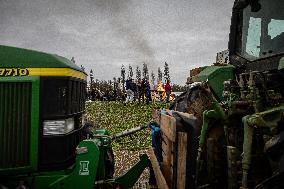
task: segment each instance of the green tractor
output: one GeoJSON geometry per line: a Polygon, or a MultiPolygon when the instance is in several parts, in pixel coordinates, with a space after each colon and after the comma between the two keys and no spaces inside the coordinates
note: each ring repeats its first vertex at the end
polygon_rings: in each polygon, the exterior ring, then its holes
{"type": "Polygon", "coordinates": [[[215,189],[226,188],[233,189],[237,188],[278,189],[284,188],[284,58],[284,0],[236,0],[233,7],[231,27],[230,29],[228,58],[222,58],[230,63],[222,61],[211,66],[197,68],[191,71],[191,75],[188,79],[189,87],[188,91],[181,95],[172,108],[176,110],[191,113],[198,119],[198,125],[190,125],[198,134],[195,139],[198,145],[192,147],[194,152],[190,157],[190,161],[195,162],[193,167],[187,168],[192,188],[202,188],[215,189]]]}
{"type": "MultiPolygon", "coordinates": [[[[86,74],[72,62],[65,58],[58,56],[30,50],[4,46],[0,46],[0,145],[0,189],[7,189],[75,189],[80,188],[84,189],[101,188],[131,188],[135,183],[144,169],[148,166],[148,159],[146,155],[141,156],[140,161],[122,176],[113,179],[114,167],[114,159],[111,146],[112,138],[105,129],[98,129],[92,131],[92,125],[84,123],[84,115],[86,95],[86,74]]],[[[129,134],[133,132],[125,132],[121,135],[129,134]]],[[[135,131],[142,129],[138,127],[135,131]]]]}

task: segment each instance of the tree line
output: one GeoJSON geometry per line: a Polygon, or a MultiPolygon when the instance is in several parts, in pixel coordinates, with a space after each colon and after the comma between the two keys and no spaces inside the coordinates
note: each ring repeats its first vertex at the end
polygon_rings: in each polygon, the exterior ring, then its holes
{"type": "MultiPolygon", "coordinates": [[[[123,65],[121,66],[120,77],[113,77],[113,79],[108,81],[102,80],[94,79],[93,74],[93,70],[91,70],[89,75],[90,79],[88,90],[88,98],[94,100],[105,100],[109,101],[116,100],[125,100],[125,84],[127,79],[132,79],[136,83],[143,81],[149,82],[152,87],[152,91],[159,83],[163,83],[163,78],[165,82],[168,81],[170,82],[170,71],[169,66],[167,62],[165,62],[163,72],[160,66],[157,71],[157,78],[153,70],[149,75],[149,70],[147,64],[143,62],[142,71],[139,66],[136,66],[135,71],[135,79],[134,74],[133,68],[130,64],[127,68],[123,65]]],[[[186,87],[174,84],[172,86],[172,91],[178,92],[182,90],[184,91],[186,87]]]]}

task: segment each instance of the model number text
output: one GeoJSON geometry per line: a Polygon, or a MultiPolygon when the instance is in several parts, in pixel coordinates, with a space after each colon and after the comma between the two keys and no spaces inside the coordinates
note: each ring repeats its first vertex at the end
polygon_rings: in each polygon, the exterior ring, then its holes
{"type": "Polygon", "coordinates": [[[0,68],[0,77],[3,76],[25,76],[29,75],[29,70],[25,68],[0,68]]]}

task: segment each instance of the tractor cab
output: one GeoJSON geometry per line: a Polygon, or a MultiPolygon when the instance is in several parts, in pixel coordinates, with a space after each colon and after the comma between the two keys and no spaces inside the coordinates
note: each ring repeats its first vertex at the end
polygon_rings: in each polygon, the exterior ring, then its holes
{"type": "Polygon", "coordinates": [[[238,67],[242,67],[246,70],[251,71],[260,71],[278,69],[279,60],[283,57],[284,51],[283,43],[284,41],[284,15],[283,10],[284,6],[284,2],[280,0],[275,0],[271,1],[267,0],[239,0],[235,2],[233,10],[229,46],[231,62],[234,65],[238,67]]]}
{"type": "Polygon", "coordinates": [[[270,98],[268,93],[272,92],[284,95],[284,86],[281,80],[283,80],[284,52],[284,11],[283,13],[284,6],[284,2],[280,0],[237,0],[234,4],[231,23],[231,27],[229,43],[229,57],[231,65],[235,66],[235,70],[238,80],[242,77],[247,77],[250,75],[255,78],[256,85],[258,85],[260,89],[260,93],[265,96],[266,100],[270,98]]]}

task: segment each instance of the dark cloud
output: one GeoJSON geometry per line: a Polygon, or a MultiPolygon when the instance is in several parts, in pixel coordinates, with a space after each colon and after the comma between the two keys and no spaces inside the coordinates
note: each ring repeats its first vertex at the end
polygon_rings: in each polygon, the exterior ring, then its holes
{"type": "Polygon", "coordinates": [[[127,43],[129,49],[131,49],[136,52],[145,57],[148,61],[153,62],[155,58],[154,56],[155,52],[153,48],[149,45],[149,39],[147,39],[147,32],[142,31],[141,25],[139,25],[140,20],[136,16],[134,12],[132,11],[133,5],[132,1],[128,0],[119,0],[121,1],[113,0],[99,0],[94,3],[97,7],[99,9],[103,12],[108,15],[108,19],[111,26],[116,35],[127,43]]]}

